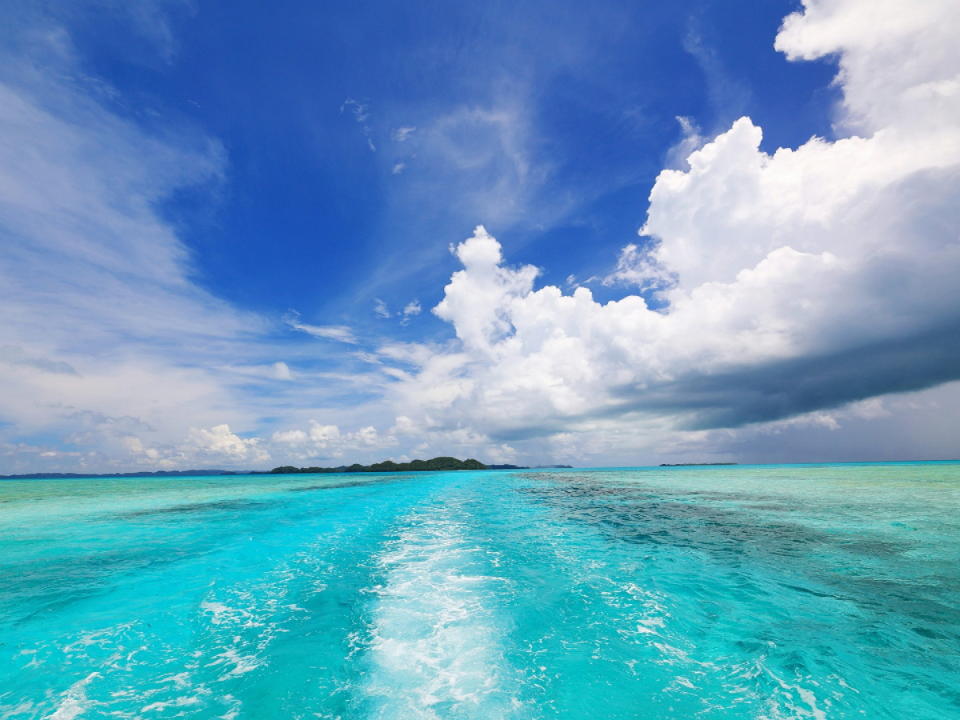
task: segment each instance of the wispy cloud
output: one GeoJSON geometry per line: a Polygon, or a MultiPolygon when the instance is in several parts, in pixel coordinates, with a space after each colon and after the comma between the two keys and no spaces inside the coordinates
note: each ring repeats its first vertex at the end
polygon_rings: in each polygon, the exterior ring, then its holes
{"type": "Polygon", "coordinates": [[[352,98],[347,98],[340,106],[340,113],[349,112],[360,126],[367,143],[368,147],[371,151],[376,151],[376,146],[372,138],[372,132],[368,121],[371,117],[368,103],[360,102],[352,98]]]}
{"type": "Polygon", "coordinates": [[[702,71],[706,82],[708,96],[714,116],[715,127],[723,127],[749,110],[751,95],[749,87],[730,72],[715,49],[706,41],[696,20],[691,18],[684,41],[684,49],[696,60],[702,71]]]}
{"type": "Polygon", "coordinates": [[[376,297],[373,310],[375,315],[379,318],[384,319],[390,318],[392,314],[384,301],[376,297]]]}
{"type": "Polygon", "coordinates": [[[402,318],[401,323],[403,325],[407,325],[412,318],[420,314],[422,310],[421,304],[418,299],[414,299],[405,305],[401,313],[402,318]]]}
{"type": "Polygon", "coordinates": [[[142,437],[142,447],[173,446],[184,439],[188,424],[212,426],[226,421],[248,429],[256,424],[255,412],[241,401],[231,380],[216,369],[227,362],[262,363],[261,349],[249,341],[269,326],[261,317],[235,309],[195,283],[191,254],[159,207],[174,193],[214,195],[223,180],[226,158],[222,145],[188,125],[166,127],[162,134],[147,130],[103,104],[113,95],[109,86],[83,75],[66,33],[31,26],[30,55],[11,55],[0,49],[0,228],[3,250],[0,254],[0,294],[5,320],[0,329],[0,346],[4,347],[0,385],[1,440],[17,447],[25,437],[58,438],[57,457],[81,447],[83,454],[108,466],[136,462],[131,437],[142,437]],[[77,429],[79,416],[90,418],[80,436],[77,429]],[[135,417],[135,427],[112,419],[135,417]]]}
{"type": "Polygon", "coordinates": [[[349,344],[356,344],[358,341],[354,334],[352,329],[344,325],[320,325],[305,323],[300,320],[300,315],[295,311],[290,311],[284,317],[284,322],[292,328],[305,333],[315,338],[328,339],[349,344]]]}
{"type": "Polygon", "coordinates": [[[415,126],[402,126],[393,130],[390,137],[396,142],[405,142],[410,138],[417,129],[415,126]]]}

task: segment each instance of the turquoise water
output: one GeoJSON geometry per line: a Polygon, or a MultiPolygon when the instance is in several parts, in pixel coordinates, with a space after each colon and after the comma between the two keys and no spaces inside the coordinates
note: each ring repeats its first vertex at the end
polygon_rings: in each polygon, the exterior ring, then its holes
{"type": "Polygon", "coordinates": [[[645,718],[888,718],[900,720],[960,718],[960,463],[438,473],[410,475],[290,476],[0,481],[0,718],[266,718],[645,718]]]}

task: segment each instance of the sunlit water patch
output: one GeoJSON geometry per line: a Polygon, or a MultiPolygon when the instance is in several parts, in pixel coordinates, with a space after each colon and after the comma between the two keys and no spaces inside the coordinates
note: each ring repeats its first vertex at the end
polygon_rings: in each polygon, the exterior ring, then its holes
{"type": "Polygon", "coordinates": [[[0,719],[175,718],[518,718],[812,718],[960,719],[960,464],[911,464],[444,473],[410,475],[41,480],[0,482],[0,719]]]}

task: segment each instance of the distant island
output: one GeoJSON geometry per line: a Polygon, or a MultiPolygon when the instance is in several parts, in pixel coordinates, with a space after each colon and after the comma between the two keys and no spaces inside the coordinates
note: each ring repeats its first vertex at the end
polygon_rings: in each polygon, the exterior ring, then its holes
{"type": "Polygon", "coordinates": [[[446,456],[423,460],[417,459],[409,462],[399,463],[388,460],[369,465],[353,464],[348,466],[330,467],[309,467],[299,468],[292,466],[282,466],[269,471],[274,474],[283,474],[306,473],[313,474],[326,473],[381,472],[436,471],[463,470],[482,470],[489,469],[487,465],[471,458],[464,460],[446,456]]]}
{"type": "Polygon", "coordinates": [[[375,472],[400,472],[470,470],[515,470],[561,468],[573,468],[569,465],[548,465],[524,466],[509,464],[485,464],[471,458],[463,460],[452,457],[443,456],[425,460],[415,460],[403,463],[387,460],[369,465],[356,464],[333,467],[308,467],[280,466],[268,471],[256,470],[245,471],[241,470],[206,469],[145,471],[118,473],[36,473],[5,475],[0,475],[0,479],[60,479],[83,478],[114,478],[173,477],[281,474],[300,474],[375,472]]]}

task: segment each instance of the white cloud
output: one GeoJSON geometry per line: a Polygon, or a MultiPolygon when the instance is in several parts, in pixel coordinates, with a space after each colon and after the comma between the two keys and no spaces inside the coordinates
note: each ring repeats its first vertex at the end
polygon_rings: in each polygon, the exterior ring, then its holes
{"type": "Polygon", "coordinates": [[[285,463],[298,462],[326,458],[342,458],[349,452],[352,461],[357,457],[370,459],[372,454],[397,445],[397,427],[392,428],[386,433],[381,433],[372,425],[367,425],[350,432],[344,432],[336,425],[310,420],[306,430],[297,428],[275,432],[271,438],[273,445],[272,455],[285,463]]]}
{"type": "Polygon", "coordinates": [[[489,108],[463,107],[437,118],[422,140],[421,161],[434,167],[432,185],[455,184],[461,191],[456,201],[461,211],[472,212],[492,223],[508,223],[516,220],[528,211],[531,195],[538,192],[547,174],[546,166],[533,160],[530,121],[525,111],[518,105],[506,104],[489,108]]]}
{"type": "Polygon", "coordinates": [[[348,344],[356,344],[358,341],[350,327],[342,325],[318,325],[305,323],[301,321],[298,313],[291,311],[284,316],[284,320],[291,328],[305,333],[313,337],[323,339],[329,339],[348,344]]]}
{"type": "Polygon", "coordinates": [[[277,361],[272,365],[273,375],[276,379],[285,380],[292,380],[293,376],[292,372],[287,364],[281,361],[277,361]]]}
{"type": "Polygon", "coordinates": [[[409,323],[411,318],[418,315],[422,312],[422,307],[418,299],[414,299],[407,303],[401,311],[402,319],[401,324],[405,325],[409,323]]]}
{"type": "Polygon", "coordinates": [[[529,294],[538,271],[534,266],[527,266],[514,270],[502,267],[501,245],[481,226],[476,229],[474,236],[451,250],[465,267],[454,274],[444,292],[444,298],[433,310],[437,316],[452,323],[459,339],[469,351],[487,352],[512,330],[510,315],[514,301],[529,294]]]}
{"type": "Polygon", "coordinates": [[[354,435],[354,440],[359,444],[370,446],[378,445],[380,438],[379,434],[375,427],[371,426],[366,426],[357,431],[354,435]]]}
{"type": "Polygon", "coordinates": [[[434,356],[398,392],[404,414],[439,429],[465,424],[489,436],[516,439],[609,428],[613,419],[637,428],[646,414],[663,428],[734,426],[815,412],[880,394],[921,388],[956,377],[954,330],[960,323],[960,237],[960,52],[952,39],[960,28],[960,16],[949,3],[929,2],[904,31],[894,4],[833,1],[788,19],[776,45],[793,57],[813,58],[829,52],[841,52],[842,123],[864,132],[831,142],[816,137],[795,150],[781,149],[771,156],[759,150],[761,130],[746,117],[689,156],[687,170],[663,170],[652,189],[648,218],[642,232],[655,240],[649,253],[628,244],[608,280],[658,289],[675,276],[676,284],[662,292],[669,307],[656,313],[638,295],[601,305],[585,287],[567,295],[552,285],[535,290],[536,268],[505,266],[499,243],[482,228],[454,249],[465,269],[455,272],[435,313],[452,324],[463,348],[434,356]],[[910,64],[891,45],[899,50],[912,47],[910,64]]]}
{"type": "MultiPolygon", "coordinates": [[[[392,201],[404,208],[416,208],[417,216],[406,221],[426,220],[425,229],[453,222],[460,226],[465,218],[480,217],[490,224],[502,227],[514,224],[539,225],[562,214],[571,204],[571,198],[544,194],[544,189],[551,172],[551,159],[542,152],[531,111],[528,89],[510,84],[498,84],[492,101],[447,106],[426,110],[414,136],[408,135],[404,145],[395,146],[395,154],[383,157],[385,171],[397,174],[411,168],[415,156],[417,172],[391,188],[392,201]],[[415,144],[416,154],[411,153],[407,146],[415,144]]],[[[422,249],[435,262],[435,249],[426,244],[422,249]]],[[[410,265],[409,249],[405,264],[410,265]]]]}
{"type": "MultiPolygon", "coordinates": [[[[31,448],[22,438],[57,438],[60,447],[43,449],[52,455],[11,454],[5,466],[30,471],[34,457],[48,457],[50,469],[121,469],[146,464],[167,467],[202,459],[184,440],[186,428],[228,426],[246,431],[257,427],[257,409],[241,389],[290,377],[290,368],[271,357],[276,352],[257,343],[270,324],[254,314],[240,312],[195,283],[194,259],[160,209],[172,193],[215,193],[223,179],[226,157],[220,144],[188,126],[169,125],[162,133],[147,130],[107,108],[115,91],[83,73],[65,30],[30,26],[32,55],[13,57],[0,47],[0,296],[5,320],[0,326],[0,442],[15,448],[31,448]]],[[[262,457],[248,452],[246,463],[262,457]]]]}
{"type": "Polygon", "coordinates": [[[390,430],[391,433],[397,435],[413,435],[417,433],[419,429],[411,419],[405,416],[401,415],[396,417],[394,426],[390,430]]]}
{"type": "MultiPolygon", "coordinates": [[[[0,418],[8,424],[3,433],[17,437],[36,433],[69,435],[74,412],[87,411],[113,416],[140,414],[156,436],[170,442],[182,435],[184,418],[201,425],[228,418],[233,422],[250,423],[250,414],[232,402],[229,385],[208,369],[216,348],[232,359],[249,355],[238,337],[265,327],[257,317],[238,313],[191,282],[190,255],[155,208],[168,193],[218,179],[223,157],[219,146],[191,133],[155,138],[104,110],[72,85],[61,85],[9,61],[0,84],[0,222],[4,246],[0,258],[0,294],[5,320],[0,331],[0,343],[15,362],[0,372],[0,418]],[[190,346],[189,359],[171,347],[190,346]]],[[[119,450],[113,441],[103,440],[105,449],[119,450]]]]}
{"type": "MultiPolygon", "coordinates": [[[[796,149],[761,152],[761,128],[744,117],[708,142],[690,122],[652,190],[643,240],[624,246],[605,284],[658,292],[665,306],[654,312],[637,294],[600,305],[588,289],[535,288],[538,268],[505,264],[500,244],[482,228],[454,249],[464,268],[453,275],[434,314],[453,325],[458,341],[447,343],[387,343],[362,357],[371,363],[369,376],[326,370],[322,381],[387,391],[389,403],[317,412],[325,401],[297,397],[322,375],[300,367],[301,358],[255,342],[271,323],[237,311],[196,284],[189,251],[156,208],[172,193],[218,185],[227,157],[218,143],[187,127],[153,135],[100,105],[97,84],[81,77],[62,32],[55,37],[63,68],[7,61],[0,71],[0,201],[0,288],[5,320],[0,333],[0,452],[8,469],[44,460],[52,468],[244,466],[322,457],[375,460],[389,452],[477,455],[482,459],[629,459],[629,453],[713,460],[790,435],[804,440],[809,454],[843,436],[836,429],[885,426],[892,445],[909,436],[900,449],[948,447],[944,418],[956,413],[956,387],[876,398],[956,378],[960,253],[960,48],[960,17],[951,1],[926,0],[909,11],[891,0],[820,0],[786,20],[775,46],[796,61],[835,55],[840,64],[837,141],[814,138],[796,149]],[[259,427],[259,417],[275,415],[278,397],[291,408],[280,429],[259,427]],[[271,390],[261,404],[237,388],[253,382],[271,390]],[[277,383],[294,375],[276,356],[296,359],[298,383],[277,383]],[[941,444],[927,444],[909,425],[914,420],[941,444]],[[31,437],[63,437],[62,447],[49,447],[31,437]]],[[[450,215],[527,228],[562,214],[565,200],[535,203],[549,174],[524,104],[503,99],[496,105],[458,108],[420,124],[415,140],[426,180],[404,179],[405,207],[443,187],[456,197],[450,215]]],[[[350,326],[307,324],[292,312],[284,321],[305,335],[358,345],[350,326]]],[[[371,144],[368,107],[349,100],[344,105],[371,144]]],[[[421,306],[414,300],[399,313],[406,320],[421,306]]]]}
{"type": "Polygon", "coordinates": [[[341,436],[339,428],[335,425],[324,425],[315,421],[311,421],[308,435],[310,440],[316,447],[325,448],[340,440],[341,436]]]}
{"type": "MultiPolygon", "coordinates": [[[[424,105],[416,119],[417,131],[404,145],[397,145],[381,158],[383,172],[391,174],[398,163],[404,164],[404,182],[391,183],[388,189],[389,222],[402,226],[404,234],[411,237],[450,237],[449,232],[459,232],[465,223],[477,218],[504,231],[520,227],[540,233],[579,207],[625,181],[620,175],[607,183],[579,183],[579,187],[560,190],[550,186],[558,162],[538,129],[534,103],[538,92],[525,78],[485,78],[492,85],[474,100],[452,106],[448,103],[424,105]],[[416,153],[407,152],[410,145],[415,145],[416,153]]],[[[414,242],[392,249],[388,247],[359,290],[372,294],[434,274],[442,259],[436,242],[414,242]]]]}
{"type": "Polygon", "coordinates": [[[391,314],[385,302],[381,299],[377,298],[374,303],[374,314],[378,317],[383,319],[390,318],[391,314]]]}
{"type": "Polygon", "coordinates": [[[285,362],[278,361],[267,364],[241,365],[229,365],[221,367],[220,370],[224,373],[234,374],[240,377],[253,378],[259,378],[273,380],[282,380],[286,381],[295,379],[293,372],[285,362]]]}
{"type": "Polygon", "coordinates": [[[273,432],[272,439],[273,443],[288,444],[298,444],[305,443],[308,439],[308,435],[305,431],[297,429],[290,430],[273,432]]]}
{"type": "MultiPolygon", "coordinates": [[[[602,283],[607,286],[623,285],[635,287],[641,291],[663,291],[675,283],[675,276],[667,270],[652,257],[654,248],[648,246],[642,250],[636,243],[630,243],[623,247],[618,257],[616,266],[613,271],[602,278],[602,283]]],[[[575,283],[568,282],[568,286],[575,283]]]]}
{"type": "Polygon", "coordinates": [[[774,46],[792,60],[812,60],[836,54],[841,62],[839,79],[844,91],[841,126],[868,136],[879,131],[892,134],[908,133],[916,140],[919,133],[931,133],[938,141],[950,143],[943,133],[949,130],[949,117],[956,118],[960,103],[958,68],[960,64],[960,47],[955,41],[960,24],[956,3],[951,0],[924,0],[906,5],[896,0],[821,0],[804,2],[804,11],[787,16],[774,46]]]}
{"type": "Polygon", "coordinates": [[[369,105],[358,101],[352,98],[348,98],[340,105],[340,112],[349,111],[353,116],[356,122],[362,125],[366,123],[370,116],[369,105]]]}
{"type": "Polygon", "coordinates": [[[393,130],[391,136],[394,141],[399,142],[404,142],[408,140],[417,129],[415,126],[402,126],[393,130]]]}
{"type": "Polygon", "coordinates": [[[340,106],[340,113],[349,112],[360,126],[368,148],[374,153],[377,148],[371,137],[372,131],[368,121],[370,120],[371,114],[370,108],[368,103],[358,101],[352,98],[347,98],[340,106]]]}
{"type": "Polygon", "coordinates": [[[688,169],[687,161],[690,155],[704,145],[707,140],[701,133],[700,129],[692,118],[677,115],[676,119],[681,129],[681,139],[666,152],[665,167],[672,169],[688,169]]]}
{"type": "Polygon", "coordinates": [[[68,86],[57,86],[46,80],[23,76],[0,84],[0,130],[6,141],[0,145],[0,194],[4,202],[0,216],[5,238],[0,268],[5,300],[19,310],[8,314],[10,332],[20,337],[49,337],[49,344],[76,345],[78,335],[72,330],[96,317],[86,341],[109,341],[121,334],[135,339],[203,335],[227,337],[255,323],[187,281],[192,268],[187,250],[153,208],[169,192],[219,180],[223,159],[218,144],[188,134],[165,141],[148,135],[109,113],[68,86]]]}
{"type": "Polygon", "coordinates": [[[258,464],[270,459],[269,453],[259,447],[261,441],[257,438],[242,438],[232,432],[228,424],[223,424],[208,428],[192,428],[189,437],[189,443],[197,450],[197,454],[205,458],[216,459],[224,459],[230,462],[248,462],[258,464]]]}

